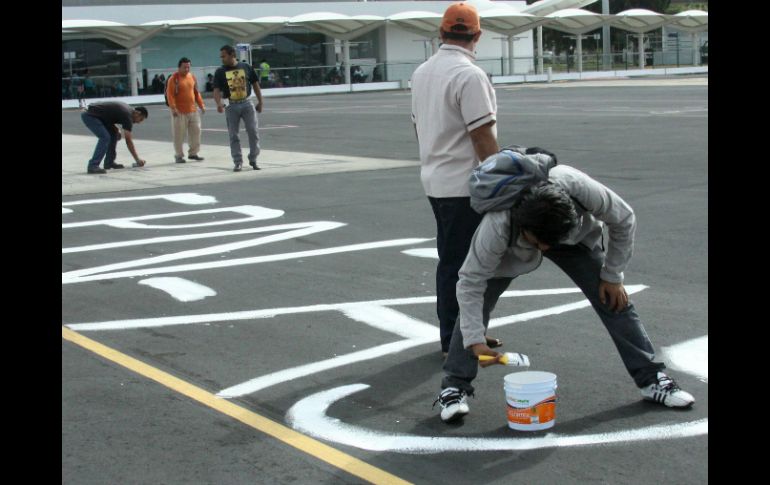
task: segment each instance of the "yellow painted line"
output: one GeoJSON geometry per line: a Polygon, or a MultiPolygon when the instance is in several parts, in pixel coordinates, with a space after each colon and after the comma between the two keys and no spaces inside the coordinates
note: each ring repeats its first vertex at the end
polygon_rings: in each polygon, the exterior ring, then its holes
{"type": "Polygon", "coordinates": [[[173,390],[235,419],[255,429],[273,437],[297,449],[315,457],[359,478],[375,484],[408,484],[411,483],[311,438],[226,400],[136,359],[97,342],[67,328],[62,326],[62,338],[93,352],[132,371],[155,381],[173,390]]]}

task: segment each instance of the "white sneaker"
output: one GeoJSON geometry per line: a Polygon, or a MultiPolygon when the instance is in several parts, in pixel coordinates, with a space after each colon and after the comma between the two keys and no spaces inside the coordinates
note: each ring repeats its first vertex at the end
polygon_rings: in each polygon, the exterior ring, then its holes
{"type": "Polygon", "coordinates": [[[441,407],[441,419],[445,422],[451,422],[461,418],[465,415],[469,413],[469,407],[467,403],[467,394],[454,387],[448,387],[443,390],[433,404],[434,407],[437,401],[441,407]]]}
{"type": "Polygon", "coordinates": [[[695,400],[693,396],[687,392],[680,389],[673,379],[662,372],[657,372],[657,382],[649,385],[641,389],[641,393],[644,399],[647,400],[660,403],[670,407],[682,408],[691,406],[695,400]]]}

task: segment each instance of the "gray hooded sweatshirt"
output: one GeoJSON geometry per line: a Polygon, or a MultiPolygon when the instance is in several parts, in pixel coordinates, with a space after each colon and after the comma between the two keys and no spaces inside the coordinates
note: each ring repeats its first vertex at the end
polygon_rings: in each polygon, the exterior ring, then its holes
{"type": "MultiPolygon", "coordinates": [[[[513,278],[534,271],[542,263],[542,252],[527,242],[516,227],[511,228],[510,210],[486,212],[473,237],[467,257],[459,272],[459,280],[456,287],[460,313],[460,322],[464,347],[468,348],[474,344],[485,343],[485,333],[482,310],[488,280],[497,277],[513,278]],[[508,245],[512,234],[514,239],[513,244],[508,245]]],[[[623,283],[623,272],[631,259],[636,225],[634,212],[628,204],[610,189],[579,170],[565,165],[558,165],[549,171],[549,181],[561,187],[580,204],[575,204],[578,217],[578,224],[561,244],[574,245],[581,244],[592,250],[601,244],[604,226],[608,227],[608,241],[605,261],[600,274],[602,280],[612,283],[623,283]]]]}

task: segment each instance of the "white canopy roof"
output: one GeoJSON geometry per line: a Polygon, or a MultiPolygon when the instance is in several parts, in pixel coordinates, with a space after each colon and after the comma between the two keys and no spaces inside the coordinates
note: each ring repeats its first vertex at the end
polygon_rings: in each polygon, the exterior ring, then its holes
{"type": "Polygon", "coordinates": [[[661,14],[645,9],[630,9],[625,11],[615,14],[610,22],[611,26],[638,33],[644,33],[661,27],[670,22],[673,16],[661,14]]]}
{"type": "Polygon", "coordinates": [[[708,29],[708,12],[697,10],[688,10],[672,16],[673,20],[671,25],[677,28],[694,33],[704,31],[708,29]]]}
{"type": "MultiPolygon", "coordinates": [[[[203,28],[225,35],[239,42],[253,42],[286,26],[301,26],[343,40],[351,40],[377,28],[387,22],[392,23],[406,30],[428,37],[437,37],[443,14],[427,11],[405,11],[385,17],[374,15],[359,15],[353,16],[332,12],[313,12],[290,17],[270,16],[247,19],[223,16],[207,16],[182,19],[157,20],[136,25],[100,20],[62,20],[62,38],[82,37],[87,35],[104,37],[126,47],[134,47],[165,29],[180,29],[203,28]]],[[[708,12],[692,10],[675,15],[666,15],[642,9],[631,9],[615,15],[603,15],[576,8],[552,10],[564,5],[589,4],[596,0],[541,0],[520,11],[507,6],[486,8],[479,11],[483,28],[507,35],[512,35],[541,26],[573,34],[583,34],[608,24],[615,28],[642,33],[668,25],[691,32],[700,32],[708,29],[708,12]]]]}
{"type": "Polygon", "coordinates": [[[612,16],[599,14],[581,9],[564,9],[552,13],[545,16],[550,20],[544,25],[552,29],[574,34],[583,34],[598,29],[611,20],[612,16]]]}
{"type": "Polygon", "coordinates": [[[506,35],[513,35],[531,30],[549,21],[547,18],[526,13],[522,13],[513,9],[505,7],[501,7],[480,12],[480,20],[482,28],[491,30],[506,35]]]}
{"type": "Polygon", "coordinates": [[[364,15],[350,16],[343,14],[328,12],[314,12],[296,16],[289,19],[289,25],[301,25],[333,37],[337,39],[350,40],[361,35],[377,28],[386,20],[385,17],[370,15],[364,15]]]}

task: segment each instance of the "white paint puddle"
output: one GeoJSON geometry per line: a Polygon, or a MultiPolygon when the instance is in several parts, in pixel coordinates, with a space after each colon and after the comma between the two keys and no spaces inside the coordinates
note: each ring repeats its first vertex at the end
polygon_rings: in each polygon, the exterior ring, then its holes
{"type": "Polygon", "coordinates": [[[213,289],[185,279],[176,277],[158,277],[140,280],[138,284],[149,286],[158,289],[167,293],[179,301],[185,302],[201,300],[209,296],[215,296],[217,293],[213,289]]]}
{"type": "Polygon", "coordinates": [[[668,366],[674,369],[682,371],[695,376],[703,382],[708,382],[708,335],[687,341],[668,347],[663,347],[662,351],[668,366]]]}
{"type": "Polygon", "coordinates": [[[437,248],[418,248],[416,249],[411,249],[402,251],[402,253],[407,255],[426,258],[439,259],[438,257],[437,248]]]}

